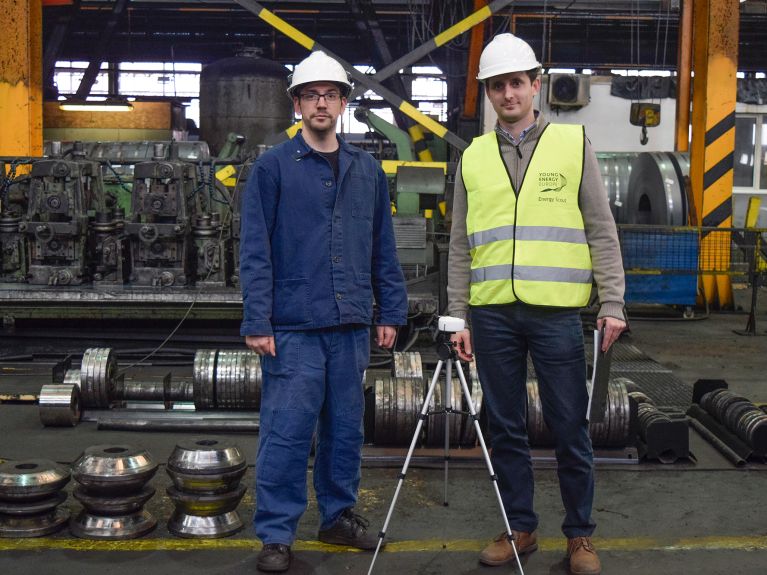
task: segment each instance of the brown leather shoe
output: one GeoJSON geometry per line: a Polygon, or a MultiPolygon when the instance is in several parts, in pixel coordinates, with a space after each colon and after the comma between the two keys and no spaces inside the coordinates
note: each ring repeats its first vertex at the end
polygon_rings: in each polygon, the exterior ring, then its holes
{"type": "Polygon", "coordinates": [[[568,551],[570,573],[573,575],[600,575],[601,571],[601,564],[590,537],[578,537],[568,539],[568,551]]]}
{"type": "MultiPolygon", "coordinates": [[[[480,554],[479,561],[483,564],[493,566],[503,565],[514,559],[514,550],[508,539],[508,535],[505,531],[498,536],[480,554]]],[[[520,557],[526,554],[531,553],[538,548],[537,541],[537,531],[530,533],[512,530],[515,539],[514,543],[520,557]]]]}

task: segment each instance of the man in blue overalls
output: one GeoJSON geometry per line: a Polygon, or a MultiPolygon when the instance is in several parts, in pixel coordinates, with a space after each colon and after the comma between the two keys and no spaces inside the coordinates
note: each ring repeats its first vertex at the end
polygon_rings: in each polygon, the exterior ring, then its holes
{"type": "Polygon", "coordinates": [[[369,363],[369,326],[375,323],[378,346],[392,348],[398,325],[406,324],[407,298],[402,272],[397,258],[386,175],[371,156],[336,137],[336,123],[345,108],[352,85],[342,66],[322,52],[315,52],[296,66],[289,88],[296,112],[302,116],[303,129],[291,140],[275,147],[260,156],[252,171],[243,201],[240,272],[244,306],[241,332],[248,347],[262,356],[263,385],[260,418],[260,437],[256,468],[256,497],[255,530],[264,545],[256,563],[260,571],[279,572],[289,569],[297,525],[307,505],[306,480],[308,459],[315,429],[317,442],[313,478],[320,514],[319,541],[374,550],[378,536],[367,531],[367,522],[353,511],[359,487],[364,403],[363,373],[369,363]]]}

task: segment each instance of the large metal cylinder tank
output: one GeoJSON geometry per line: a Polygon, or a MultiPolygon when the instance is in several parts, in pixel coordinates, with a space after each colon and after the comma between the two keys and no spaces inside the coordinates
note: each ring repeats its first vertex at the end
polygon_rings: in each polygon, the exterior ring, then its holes
{"type": "Polygon", "coordinates": [[[689,155],[677,152],[645,152],[638,155],[632,164],[625,218],[625,223],[633,224],[685,226],[688,220],[688,203],[687,190],[690,166],[689,155]]]}
{"type": "Polygon", "coordinates": [[[200,139],[207,141],[213,153],[217,156],[226,142],[228,134],[233,132],[247,137],[243,149],[246,154],[254,151],[269,136],[284,130],[290,126],[293,116],[293,105],[286,92],[288,70],[280,64],[257,55],[251,51],[209,64],[202,69],[200,83],[200,139]]]}

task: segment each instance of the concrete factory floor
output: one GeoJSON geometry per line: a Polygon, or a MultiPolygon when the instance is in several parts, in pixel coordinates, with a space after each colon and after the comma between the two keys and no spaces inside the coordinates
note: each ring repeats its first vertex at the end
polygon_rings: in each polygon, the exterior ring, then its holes
{"type": "MultiPolygon", "coordinates": [[[[692,430],[690,448],[696,460],[665,465],[657,463],[598,464],[594,517],[598,525],[595,540],[606,574],[762,574],[767,572],[767,523],[764,517],[767,488],[767,463],[751,463],[737,469],[692,430]]],[[[455,460],[449,474],[449,507],[442,506],[444,478],[441,468],[410,467],[386,536],[389,545],[376,562],[375,573],[405,575],[515,573],[516,566],[481,567],[476,560],[479,550],[503,529],[494,493],[483,466],[455,460]]],[[[81,575],[160,574],[206,575],[256,573],[255,556],[259,548],[250,525],[234,537],[215,540],[185,540],[170,536],[165,525],[173,506],[164,491],[170,481],[162,467],[152,481],[158,492],[146,508],[160,521],[156,530],[145,538],[129,541],[91,541],[75,539],[68,531],[40,539],[0,539],[0,573],[45,575],[51,573],[81,575]]],[[[746,326],[747,316],[742,313],[714,313],[700,320],[640,319],[645,309],[632,314],[632,333],[625,339],[690,385],[700,378],[727,379],[731,389],[759,403],[767,403],[767,290],[761,289],[757,325],[760,337],[738,336],[732,331],[746,326]]],[[[93,444],[128,443],[146,447],[159,462],[166,461],[181,434],[96,431],[92,422],[70,429],[42,429],[35,405],[5,404],[0,406],[0,458],[13,459],[44,457],[71,463],[84,448],[93,444]]],[[[559,529],[563,514],[555,472],[548,464],[536,467],[536,506],[540,515],[539,550],[522,562],[527,575],[566,574],[565,542],[559,529]]],[[[299,529],[292,574],[367,574],[372,554],[328,547],[315,541],[318,508],[311,492],[309,507],[299,529]]],[[[394,491],[401,461],[393,467],[365,466],[358,510],[370,519],[372,530],[381,528],[394,491]]],[[[254,460],[257,437],[251,435],[230,436],[254,460]]],[[[254,503],[251,488],[238,508],[248,524],[254,503]]],[[[70,496],[64,505],[76,513],[81,506],[70,496]]],[[[745,308],[749,295],[745,290],[735,294],[745,308]]],[[[250,489],[254,481],[252,466],[244,479],[250,489]]]]}

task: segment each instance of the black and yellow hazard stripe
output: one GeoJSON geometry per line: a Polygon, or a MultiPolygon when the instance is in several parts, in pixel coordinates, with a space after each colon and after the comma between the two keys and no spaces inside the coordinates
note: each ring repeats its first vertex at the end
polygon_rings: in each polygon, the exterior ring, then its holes
{"type": "Polygon", "coordinates": [[[414,149],[420,161],[425,162],[429,162],[433,161],[433,157],[425,139],[424,132],[420,125],[414,125],[407,129],[413,143],[414,149]]]}
{"type": "Polygon", "coordinates": [[[735,110],[706,130],[705,139],[705,156],[703,180],[703,196],[702,227],[709,228],[727,226],[731,225],[732,211],[732,200],[731,183],[726,181],[725,186],[719,186],[720,181],[726,177],[732,177],[734,152],[735,110]]]}

